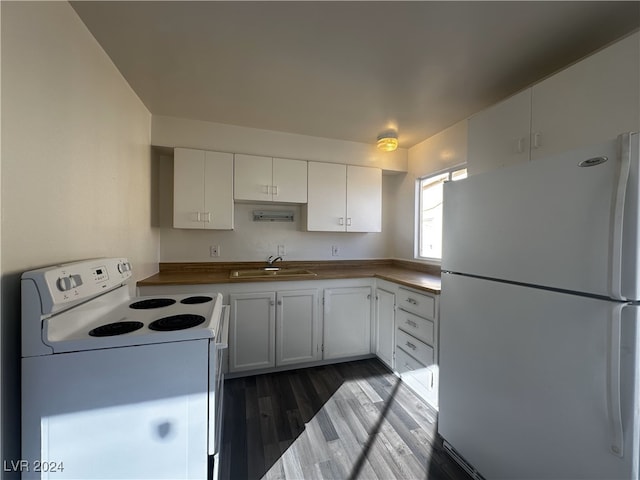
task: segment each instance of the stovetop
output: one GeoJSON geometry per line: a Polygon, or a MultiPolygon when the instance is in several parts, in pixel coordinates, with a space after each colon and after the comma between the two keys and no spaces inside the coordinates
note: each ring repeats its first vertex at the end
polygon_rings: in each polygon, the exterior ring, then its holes
{"type": "Polygon", "coordinates": [[[53,348],[53,353],[123,347],[127,346],[211,338],[215,337],[219,325],[222,309],[222,294],[198,295],[164,295],[141,297],[130,297],[123,291],[116,290],[85,304],[46,319],[43,326],[43,342],[53,348]]]}

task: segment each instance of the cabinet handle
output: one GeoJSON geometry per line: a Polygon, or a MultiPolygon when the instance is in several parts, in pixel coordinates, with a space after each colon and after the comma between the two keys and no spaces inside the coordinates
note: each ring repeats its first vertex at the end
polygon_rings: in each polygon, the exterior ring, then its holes
{"type": "Polygon", "coordinates": [[[263,193],[266,194],[270,194],[270,186],[268,185],[263,185],[263,193]]]}
{"type": "Polygon", "coordinates": [[[277,305],[281,306],[282,305],[282,301],[280,299],[277,303],[277,305]]]}
{"type": "Polygon", "coordinates": [[[406,344],[406,346],[410,348],[415,351],[417,347],[413,344],[411,342],[407,341],[406,344]]]}
{"type": "Polygon", "coordinates": [[[339,225],[344,225],[344,217],[339,217],[339,220],[338,221],[339,225]]]}
{"type": "Polygon", "coordinates": [[[417,328],[417,323],[415,321],[407,319],[406,321],[406,325],[407,324],[415,328],[417,328]]]}
{"type": "Polygon", "coordinates": [[[272,300],[270,300],[269,305],[271,306],[275,305],[275,302],[272,300]]]}
{"type": "Polygon", "coordinates": [[[516,149],[516,153],[524,153],[524,151],[525,139],[522,137],[517,140],[516,149]]]}
{"type": "Polygon", "coordinates": [[[191,217],[191,221],[198,222],[200,222],[201,221],[200,216],[200,212],[191,212],[190,217],[191,217]]]}
{"type": "Polygon", "coordinates": [[[348,217],[347,220],[347,226],[351,226],[352,225],[352,221],[351,217],[348,217]]]}
{"type": "Polygon", "coordinates": [[[418,305],[418,302],[414,299],[410,297],[409,297],[405,300],[409,303],[414,305],[418,305]]]}
{"type": "Polygon", "coordinates": [[[205,223],[210,223],[211,221],[211,213],[209,212],[203,212],[204,220],[205,223]]]}
{"type": "Polygon", "coordinates": [[[274,186],[272,186],[272,194],[276,196],[278,195],[278,186],[276,185],[274,186]]]}
{"type": "Polygon", "coordinates": [[[539,148],[541,145],[541,136],[540,132],[535,132],[533,135],[533,147],[535,148],[539,148]]]}

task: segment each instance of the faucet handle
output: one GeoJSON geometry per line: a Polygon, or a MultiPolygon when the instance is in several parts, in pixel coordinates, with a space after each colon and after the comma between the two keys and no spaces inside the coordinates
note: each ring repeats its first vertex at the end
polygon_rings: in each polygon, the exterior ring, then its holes
{"type": "Polygon", "coordinates": [[[267,262],[270,266],[273,262],[273,257],[272,255],[268,257],[267,262]]]}

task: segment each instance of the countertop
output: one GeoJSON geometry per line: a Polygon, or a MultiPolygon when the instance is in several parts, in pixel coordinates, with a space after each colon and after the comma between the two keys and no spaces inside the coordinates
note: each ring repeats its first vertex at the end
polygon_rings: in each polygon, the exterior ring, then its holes
{"type": "Polygon", "coordinates": [[[205,262],[183,263],[160,263],[160,272],[137,282],[137,286],[195,285],[195,284],[269,282],[276,281],[295,281],[360,278],[379,278],[438,295],[441,289],[440,268],[420,263],[401,260],[351,260],[349,261],[304,261],[278,262],[277,266],[285,268],[302,268],[315,272],[316,276],[304,277],[230,278],[230,272],[234,270],[260,268],[265,266],[265,262],[205,262]]]}

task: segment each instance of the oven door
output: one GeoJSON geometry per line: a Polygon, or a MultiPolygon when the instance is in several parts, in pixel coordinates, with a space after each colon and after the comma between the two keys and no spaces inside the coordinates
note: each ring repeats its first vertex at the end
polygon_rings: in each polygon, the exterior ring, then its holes
{"type": "Polygon", "coordinates": [[[209,351],[209,398],[208,455],[214,455],[214,471],[217,471],[218,455],[221,443],[222,423],[223,392],[224,384],[224,369],[223,365],[224,357],[224,353],[228,346],[229,316],[229,306],[224,306],[222,310],[220,326],[218,330],[216,338],[210,342],[209,351]]]}

